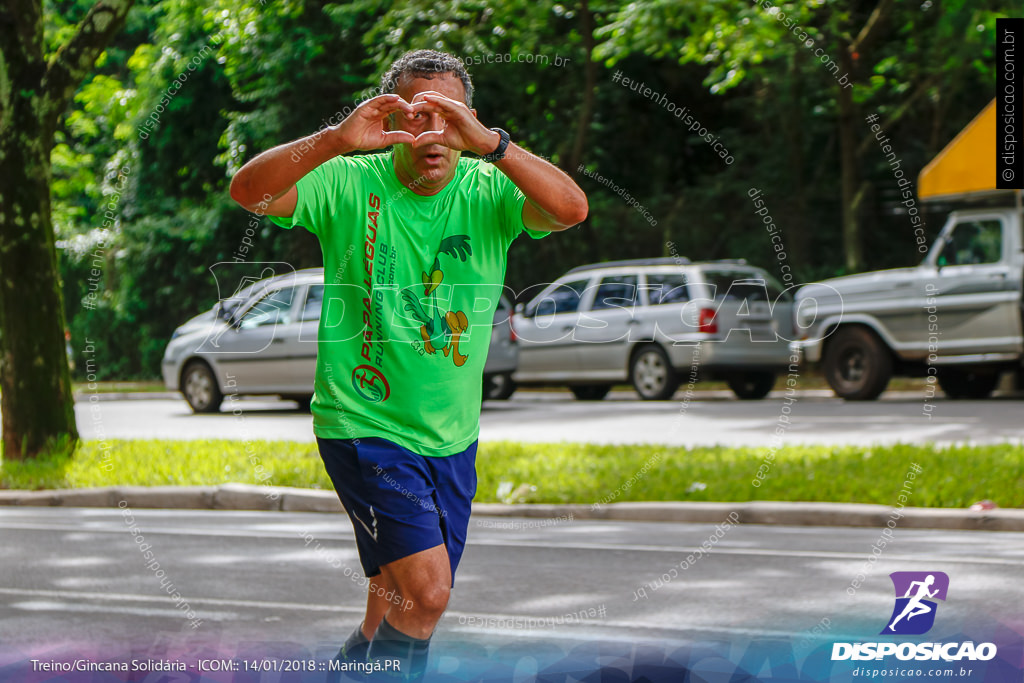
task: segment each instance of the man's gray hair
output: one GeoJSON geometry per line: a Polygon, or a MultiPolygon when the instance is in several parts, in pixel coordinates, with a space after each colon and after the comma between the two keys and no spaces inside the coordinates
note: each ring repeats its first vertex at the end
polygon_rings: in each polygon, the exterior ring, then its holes
{"type": "Polygon", "coordinates": [[[383,94],[395,92],[399,81],[403,76],[431,79],[446,74],[450,74],[460,79],[465,89],[465,102],[468,107],[472,107],[473,85],[470,77],[462,61],[453,55],[433,50],[424,49],[407,52],[395,61],[381,79],[380,92],[383,94]]]}

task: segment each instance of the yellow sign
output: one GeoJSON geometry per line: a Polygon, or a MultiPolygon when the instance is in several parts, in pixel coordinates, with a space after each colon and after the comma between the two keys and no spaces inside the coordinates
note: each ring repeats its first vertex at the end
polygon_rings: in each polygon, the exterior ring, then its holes
{"type": "Polygon", "coordinates": [[[996,131],[996,102],[994,98],[985,109],[977,116],[921,171],[918,181],[918,195],[921,200],[950,199],[961,198],[965,195],[986,192],[1009,192],[1004,190],[996,190],[996,164],[995,153],[996,131]]]}

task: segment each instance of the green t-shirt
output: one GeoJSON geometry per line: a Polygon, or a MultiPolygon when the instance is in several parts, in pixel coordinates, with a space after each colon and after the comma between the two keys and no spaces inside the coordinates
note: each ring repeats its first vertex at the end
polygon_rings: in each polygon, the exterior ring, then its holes
{"type": "Polygon", "coordinates": [[[496,305],[503,288],[508,246],[523,230],[538,238],[548,233],[528,231],[521,220],[525,195],[492,164],[460,157],[453,180],[435,196],[421,196],[398,183],[390,153],[361,156],[338,156],[313,170],[297,183],[298,201],[292,218],[272,218],[281,227],[303,226],[320,238],[326,283],[319,329],[315,397],[312,408],[315,434],[322,438],[385,438],[424,456],[446,456],[463,451],[478,437],[483,373],[496,305]]]}

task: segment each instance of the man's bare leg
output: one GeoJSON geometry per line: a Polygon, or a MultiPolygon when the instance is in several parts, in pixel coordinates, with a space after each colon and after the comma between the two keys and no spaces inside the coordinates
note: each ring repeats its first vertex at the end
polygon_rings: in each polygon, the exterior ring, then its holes
{"type": "Polygon", "coordinates": [[[403,605],[386,603],[386,618],[392,626],[414,638],[423,639],[429,637],[446,609],[450,594],[451,581],[450,562],[445,546],[441,544],[382,566],[382,574],[387,582],[403,599],[403,605]]]}
{"type": "Polygon", "coordinates": [[[394,604],[384,597],[393,590],[397,591],[394,586],[389,583],[382,573],[369,579],[366,612],[361,628],[364,635],[368,640],[372,638],[389,608],[394,604]]]}
{"type": "Polygon", "coordinates": [[[450,561],[445,546],[442,544],[382,566],[382,574],[389,585],[395,588],[402,600],[401,605],[389,604],[370,644],[368,658],[372,660],[399,660],[401,673],[406,680],[419,680],[426,667],[430,638],[448,603],[451,583],[450,561]]]}
{"type": "MultiPolygon", "coordinates": [[[[385,598],[394,588],[382,573],[368,579],[366,611],[363,621],[349,637],[345,642],[339,653],[339,657],[348,661],[364,661],[367,656],[369,645],[386,613],[393,603],[385,598]]],[[[397,591],[391,595],[397,595],[397,591]]]]}

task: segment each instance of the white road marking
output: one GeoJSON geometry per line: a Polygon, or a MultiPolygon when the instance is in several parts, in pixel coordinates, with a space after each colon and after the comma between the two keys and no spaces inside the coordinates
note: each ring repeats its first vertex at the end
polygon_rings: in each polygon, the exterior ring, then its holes
{"type": "MultiPolygon", "coordinates": [[[[470,540],[468,544],[478,547],[503,547],[560,550],[626,551],[675,554],[684,556],[698,552],[698,546],[661,546],[630,544],[602,544],[559,541],[556,546],[526,541],[470,540]]],[[[849,552],[772,549],[730,548],[718,545],[709,554],[789,558],[811,558],[829,560],[867,560],[870,555],[870,546],[865,546],[865,552],[857,553],[849,552]]],[[[950,550],[951,554],[923,553],[911,555],[884,554],[886,561],[912,562],[918,564],[934,564],[938,562],[953,564],[1005,565],[1019,567],[1021,562],[1019,558],[987,558],[966,556],[960,548],[950,550]]],[[[195,528],[184,528],[173,530],[148,529],[140,525],[146,535],[183,536],[272,538],[302,541],[298,533],[285,534],[265,531],[248,531],[240,529],[215,530],[195,528]]],[[[125,529],[119,526],[99,527],[71,527],[43,524],[20,523],[16,524],[0,524],[0,530],[40,530],[71,533],[126,533],[125,529]]],[[[324,534],[320,538],[328,538],[333,542],[355,545],[354,539],[324,534]]]]}
{"type": "MultiPolygon", "coordinates": [[[[0,595],[5,595],[37,599],[14,603],[9,603],[9,607],[37,611],[65,611],[95,612],[95,607],[73,603],[82,600],[105,602],[112,601],[163,605],[174,602],[168,598],[147,595],[6,588],[0,588],[0,595]]],[[[526,628],[487,628],[457,624],[460,618],[484,621],[510,621],[515,620],[545,622],[565,615],[519,615],[446,611],[443,623],[446,631],[457,633],[481,633],[510,636],[528,636],[542,630],[550,638],[573,639],[579,636],[550,627],[526,628]]],[[[559,629],[566,627],[608,629],[626,629],[632,631],[683,632],[701,633],[705,639],[709,632],[744,636],[767,636],[786,637],[800,635],[804,631],[795,631],[725,627],[695,628],[651,627],[649,623],[624,619],[589,619],[572,623],[558,624],[559,629]]],[[[322,605],[195,597],[187,597],[189,604],[195,606],[205,605],[268,610],[308,611],[359,615],[364,614],[364,608],[322,605]]],[[[158,609],[106,606],[103,611],[110,613],[137,614],[145,616],[180,616],[178,609],[158,609]]],[[[203,619],[224,620],[237,620],[240,616],[236,613],[203,611],[200,615],[203,619]]]]}
{"type": "MultiPolygon", "coordinates": [[[[163,597],[137,594],[107,593],[8,588],[0,587],[0,595],[73,600],[85,600],[172,604],[176,604],[175,600],[163,597]]],[[[194,606],[201,605],[263,609],[326,612],[333,612],[349,614],[364,614],[364,608],[308,604],[243,600],[183,596],[184,601],[194,606]]]]}

